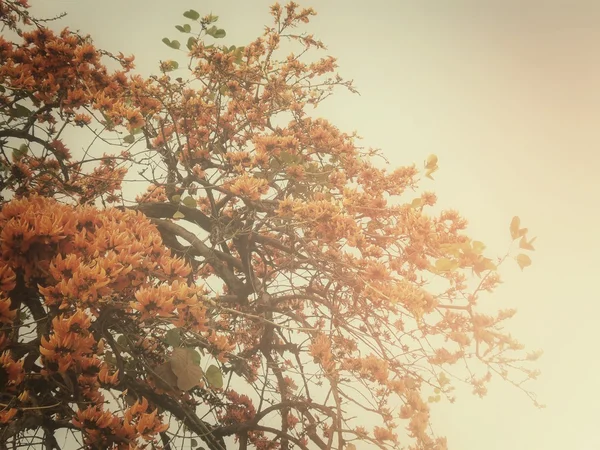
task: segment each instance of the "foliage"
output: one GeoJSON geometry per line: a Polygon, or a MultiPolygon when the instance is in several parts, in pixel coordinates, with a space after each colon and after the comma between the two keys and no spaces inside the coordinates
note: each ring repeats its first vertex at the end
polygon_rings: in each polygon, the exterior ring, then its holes
{"type": "MultiPolygon", "coordinates": [[[[132,74],[133,58],[96,49],[91,39],[65,29],[58,34],[27,14],[25,1],[1,0],[0,18],[19,38],[0,38],[0,84],[0,249],[0,441],[59,448],[58,432],[82,437],[85,448],[170,448],[181,443],[221,450],[235,439],[239,448],[354,448],[371,445],[381,448],[445,449],[447,442],[430,431],[430,403],[453,398],[454,385],[465,382],[481,396],[494,373],[522,388],[517,375],[536,376],[524,363],[539,354],[523,355],[522,346],[500,328],[515,310],[488,315],[479,310],[480,295],[500,283],[497,267],[509,254],[495,262],[484,254],[485,245],[465,235],[466,221],[453,210],[430,214],[437,197],[427,192],[408,200],[407,191],[415,189],[420,171],[412,165],[389,172],[376,165],[377,152],[357,147],[356,138],[307,113],[339,87],[354,88],[335,73],[335,58],[307,59],[308,52],[325,48],[315,37],[294,31],[315,13],[292,4],[270,8],[275,23],[261,37],[244,47],[216,45],[226,32],[216,27],[217,17],[189,10],[177,31],[189,36],[186,46],[167,37],[162,42],[189,59],[185,79],[178,61],[161,62],[161,75],[147,78],[132,74]],[[121,185],[134,168],[148,189],[131,202],[121,185]],[[71,149],[83,145],[78,130],[93,133],[92,144],[82,153],[71,149]],[[300,48],[298,53],[279,58],[282,39],[300,48]],[[119,149],[112,153],[93,154],[96,147],[119,149]]],[[[525,251],[534,249],[517,217],[510,225],[511,236],[525,251]]],[[[438,169],[435,155],[425,162],[426,177],[438,169]]],[[[515,256],[522,269],[532,262],[526,254],[515,256]]]]}

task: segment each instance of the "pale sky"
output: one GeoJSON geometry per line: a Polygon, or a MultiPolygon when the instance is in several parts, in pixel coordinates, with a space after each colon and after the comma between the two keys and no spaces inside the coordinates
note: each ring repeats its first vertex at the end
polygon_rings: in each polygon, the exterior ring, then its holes
{"type": "MultiPolygon", "coordinates": [[[[342,0],[314,0],[300,5],[314,7],[319,14],[307,29],[328,45],[328,54],[338,57],[340,75],[354,81],[362,96],[342,93],[328,100],[317,112],[345,131],[358,130],[365,146],[381,148],[393,166],[419,164],[431,153],[438,154],[440,170],[421,186],[437,193],[441,207],[458,209],[470,222],[469,235],[486,243],[492,256],[505,252],[509,238],[508,226],[513,215],[519,215],[530,236],[537,236],[533,265],[521,273],[514,261],[508,261],[501,271],[505,285],[483,301],[498,309],[516,307],[520,313],[508,324],[511,333],[532,350],[542,348],[546,352],[538,364],[543,375],[531,385],[548,408],[538,411],[522,393],[500,381],[491,384],[488,396],[482,400],[461,390],[456,403],[432,405],[435,432],[446,435],[453,450],[600,450],[598,426],[600,415],[598,330],[600,326],[600,295],[595,284],[600,268],[600,183],[595,175],[600,162],[600,2],[595,0],[547,1],[514,0],[444,1],[371,0],[362,2],[342,0]]],[[[226,44],[242,46],[263,32],[271,1],[259,0],[153,0],[30,0],[36,15],[51,16],[65,10],[69,15],[60,23],[92,35],[99,48],[136,55],[137,67],[143,73],[156,72],[157,62],[176,56],[160,39],[178,37],[174,25],[185,23],[181,13],[190,8],[220,16],[219,25],[227,31],[226,44]]]]}

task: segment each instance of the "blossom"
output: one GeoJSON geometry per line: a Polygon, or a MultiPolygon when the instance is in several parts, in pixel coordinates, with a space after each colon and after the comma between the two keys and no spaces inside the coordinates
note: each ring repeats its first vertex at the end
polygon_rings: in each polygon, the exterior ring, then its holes
{"type": "Polygon", "coordinates": [[[140,320],[144,321],[154,317],[170,317],[175,310],[174,299],[173,295],[165,285],[158,288],[140,288],[135,294],[136,302],[131,302],[131,307],[140,312],[141,312],[140,320]]]}
{"type": "Polygon", "coordinates": [[[251,200],[259,200],[261,196],[267,192],[268,188],[268,184],[267,180],[253,177],[247,174],[244,174],[237,178],[230,184],[229,189],[233,194],[245,197],[251,200]]]}

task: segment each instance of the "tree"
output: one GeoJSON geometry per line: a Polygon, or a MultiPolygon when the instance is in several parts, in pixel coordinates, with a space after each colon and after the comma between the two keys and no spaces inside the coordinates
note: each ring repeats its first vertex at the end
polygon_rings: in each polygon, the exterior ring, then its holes
{"type": "MultiPolygon", "coordinates": [[[[452,401],[453,385],[465,382],[481,397],[494,373],[536,398],[515,379],[520,372],[533,379],[538,373],[525,365],[540,353],[523,354],[522,346],[499,327],[515,310],[505,310],[492,317],[479,312],[480,293],[493,290],[501,280],[496,269],[511,253],[495,261],[484,255],[485,245],[465,235],[466,221],[455,211],[429,214],[437,198],[430,192],[409,199],[406,192],[416,189],[420,171],[413,165],[387,172],[378,162],[378,152],[357,147],[356,138],[307,113],[339,87],[354,88],[336,74],[334,58],[308,59],[310,52],[324,48],[313,36],[296,32],[315,12],[292,4],[271,7],[274,24],[258,39],[244,47],[217,45],[226,32],[215,25],[218,17],[189,10],[178,29],[187,39],[186,51],[176,39],[162,41],[188,58],[189,77],[174,77],[177,61],[161,62],[161,75],[147,78],[132,74],[133,58],[96,49],[90,37],[64,30],[58,34],[27,13],[25,0],[1,0],[0,17],[16,39],[0,38],[0,125],[1,175],[0,244],[0,445],[60,447],[58,437],[67,434],[87,448],[172,448],[184,441],[193,447],[352,449],[369,445],[380,448],[445,449],[447,443],[430,430],[429,407],[443,398],[452,401]],[[121,184],[135,170],[148,189],[131,202],[121,184]],[[279,58],[281,39],[300,47],[299,53],[279,58]],[[85,130],[93,135],[92,144],[76,157],[73,148],[82,145],[85,130]],[[98,155],[96,147],[118,149],[98,155]]],[[[534,250],[516,216],[509,230],[522,249],[534,250]]],[[[427,177],[438,168],[434,155],[424,164],[427,177]]],[[[522,268],[532,263],[527,255],[514,257],[522,268]]]]}

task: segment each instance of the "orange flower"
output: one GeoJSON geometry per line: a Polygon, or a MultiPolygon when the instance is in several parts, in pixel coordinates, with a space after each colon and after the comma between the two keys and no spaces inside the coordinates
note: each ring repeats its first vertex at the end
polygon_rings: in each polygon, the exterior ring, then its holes
{"type": "Polygon", "coordinates": [[[0,292],[0,323],[8,324],[12,324],[16,318],[17,313],[17,309],[10,309],[11,303],[10,299],[4,298],[0,292]]]}
{"type": "Polygon", "coordinates": [[[98,374],[98,379],[101,384],[108,386],[114,386],[118,385],[119,381],[119,370],[117,370],[111,375],[109,375],[109,370],[107,364],[103,363],[98,374]]]}
{"type": "Polygon", "coordinates": [[[397,442],[397,435],[389,429],[376,426],[373,431],[374,436],[377,442],[382,444],[386,441],[390,441],[397,442]]]}
{"type": "Polygon", "coordinates": [[[89,431],[98,428],[102,429],[108,427],[114,419],[110,412],[103,410],[96,406],[90,406],[82,411],[78,411],[72,421],[73,425],[83,430],[89,431]]]}
{"type": "Polygon", "coordinates": [[[12,408],[8,409],[4,409],[0,410],[0,423],[5,424],[9,423],[14,417],[17,413],[19,411],[15,408],[12,408]]]}
{"type": "Polygon", "coordinates": [[[324,368],[326,372],[331,373],[335,367],[335,363],[331,351],[331,342],[329,338],[323,334],[319,334],[313,339],[312,343],[309,347],[309,352],[311,356],[313,356],[315,362],[320,364],[324,368]]]}
{"type": "Polygon", "coordinates": [[[183,259],[179,258],[175,258],[166,256],[162,256],[159,260],[159,263],[163,272],[164,272],[168,279],[174,279],[187,277],[191,271],[191,267],[183,259]]]}
{"type": "Polygon", "coordinates": [[[136,302],[129,302],[132,308],[142,313],[140,320],[142,321],[147,320],[153,317],[171,317],[175,309],[174,298],[164,286],[157,288],[140,288],[135,294],[136,302]]]}
{"type": "Polygon", "coordinates": [[[99,61],[98,54],[95,48],[92,44],[84,44],[76,49],[74,53],[75,58],[76,62],[81,63],[88,63],[93,64],[99,61]]]}
{"type": "Polygon", "coordinates": [[[229,187],[230,190],[233,194],[249,198],[251,200],[259,200],[261,196],[267,192],[269,188],[267,180],[255,178],[245,173],[233,181],[229,187]]]}
{"type": "Polygon", "coordinates": [[[51,144],[52,148],[54,149],[54,153],[57,158],[61,160],[69,160],[71,157],[70,151],[68,149],[61,140],[54,140],[51,144]]]}
{"type": "Polygon", "coordinates": [[[95,340],[88,330],[89,326],[89,319],[84,312],[78,312],[74,316],[68,317],[61,315],[53,319],[52,324],[54,331],[49,339],[42,335],[40,346],[40,353],[44,356],[47,361],[58,363],[58,370],[62,372],[73,366],[80,357],[93,354],[93,348],[96,343],[95,340]]]}
{"type": "Polygon", "coordinates": [[[0,370],[4,371],[6,375],[8,380],[5,386],[11,390],[12,390],[24,380],[23,361],[16,361],[12,359],[11,352],[7,350],[3,352],[0,356],[0,370]]]}
{"type": "Polygon", "coordinates": [[[88,114],[79,113],[75,115],[73,120],[74,120],[75,125],[82,127],[91,123],[91,118],[88,114]]]}

